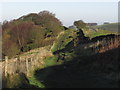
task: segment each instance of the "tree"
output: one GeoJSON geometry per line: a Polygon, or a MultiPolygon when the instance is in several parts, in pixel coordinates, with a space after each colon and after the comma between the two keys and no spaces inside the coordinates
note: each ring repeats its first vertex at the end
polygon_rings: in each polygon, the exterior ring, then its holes
{"type": "Polygon", "coordinates": [[[36,46],[39,46],[40,45],[43,40],[44,42],[45,33],[44,28],[40,27],[42,26],[35,25],[34,26],[31,32],[31,39],[32,43],[36,44],[36,46]]]}
{"type": "Polygon", "coordinates": [[[75,21],[74,24],[78,29],[82,29],[86,28],[86,23],[85,23],[81,20],[77,20],[79,21],[75,21]]]}
{"type": "Polygon", "coordinates": [[[17,44],[10,40],[6,40],[2,45],[2,52],[3,58],[5,56],[9,56],[10,57],[14,56],[19,53],[19,50],[17,44]]]}
{"type": "Polygon", "coordinates": [[[46,28],[46,32],[47,30],[46,35],[51,33],[54,37],[55,36],[61,31],[61,27],[59,27],[63,24],[59,21],[60,20],[56,18],[55,15],[56,14],[53,14],[48,11],[43,11],[39,13],[38,12],[38,17],[34,17],[33,20],[34,21],[36,25],[40,25],[45,28],[46,28]],[[52,34],[51,32],[52,30],[52,34]]]}
{"type": "Polygon", "coordinates": [[[19,23],[15,23],[15,25],[13,27],[10,32],[11,37],[11,41],[12,40],[17,43],[19,47],[23,47],[26,43],[27,44],[28,41],[30,36],[30,29],[31,31],[34,24],[31,22],[24,21],[26,22],[19,23]]]}
{"type": "Polygon", "coordinates": [[[52,43],[56,37],[59,33],[60,31],[64,30],[60,21],[54,16],[56,15],[48,11],[43,11],[39,13],[38,14],[34,13],[29,14],[25,16],[20,17],[20,18],[12,20],[8,22],[9,21],[4,21],[4,23],[2,25],[2,31],[1,30],[0,28],[0,32],[2,32],[3,37],[1,43],[2,41],[3,48],[2,48],[4,57],[6,55],[11,57],[19,53],[20,52],[28,51],[29,50],[43,46],[50,45],[51,45],[51,41],[52,43]],[[49,37],[51,38],[48,38],[49,37]]]}

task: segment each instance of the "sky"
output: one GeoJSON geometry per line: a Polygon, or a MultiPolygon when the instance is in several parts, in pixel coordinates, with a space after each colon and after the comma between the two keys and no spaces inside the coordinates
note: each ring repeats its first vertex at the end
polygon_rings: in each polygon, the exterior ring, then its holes
{"type": "Polygon", "coordinates": [[[5,20],[9,20],[16,19],[24,15],[26,15],[30,13],[39,13],[40,11],[47,10],[51,12],[56,14],[56,17],[64,24],[62,25],[68,26],[72,25],[75,20],[82,20],[87,23],[94,23],[94,22],[99,24],[103,24],[105,22],[109,22],[111,23],[118,22],[118,2],[112,2],[112,0],[111,1],[111,2],[79,2],[1,2],[0,5],[1,8],[0,9],[1,16],[0,21],[1,22],[5,20]]]}

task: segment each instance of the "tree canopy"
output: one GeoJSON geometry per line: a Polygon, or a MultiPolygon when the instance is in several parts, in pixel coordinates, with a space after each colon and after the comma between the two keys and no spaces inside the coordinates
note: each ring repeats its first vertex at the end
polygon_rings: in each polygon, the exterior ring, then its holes
{"type": "Polygon", "coordinates": [[[48,11],[42,11],[37,14],[38,13],[33,13],[26,15],[23,16],[17,19],[16,19],[9,21],[4,21],[4,23],[2,25],[2,32],[3,36],[2,43],[3,47],[2,50],[3,56],[7,56],[6,55],[10,57],[15,56],[15,55],[25,51],[31,50],[31,49],[52,44],[55,39],[59,33],[60,32],[65,28],[60,28],[63,27],[62,24],[59,19],[54,16],[56,15],[48,11]]]}
{"type": "Polygon", "coordinates": [[[74,24],[78,29],[83,29],[87,27],[85,26],[87,26],[85,22],[81,20],[77,20],[79,21],[75,21],[74,24]]]}

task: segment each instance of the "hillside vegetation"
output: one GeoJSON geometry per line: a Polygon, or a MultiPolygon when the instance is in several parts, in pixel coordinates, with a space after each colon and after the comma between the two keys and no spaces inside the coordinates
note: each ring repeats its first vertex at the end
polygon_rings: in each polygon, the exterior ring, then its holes
{"type": "MultiPolygon", "coordinates": [[[[112,24],[92,27],[89,27],[84,21],[80,20],[74,22],[73,25],[77,28],[68,28],[62,25],[62,24],[59,19],[55,18],[55,14],[53,14],[48,11],[43,11],[37,14],[33,13],[20,17],[19,19],[13,20],[9,22],[4,22],[2,26],[3,30],[3,35],[2,46],[3,44],[2,53],[4,59],[4,56],[8,56],[11,58],[17,55],[19,56],[24,55],[30,54],[32,50],[33,51],[38,49],[37,48],[49,46],[49,50],[52,55],[44,58],[44,64],[42,68],[38,68],[33,71],[31,77],[28,77],[24,76],[27,81],[25,84],[26,84],[28,88],[33,88],[31,87],[38,88],[69,88],[73,87],[73,88],[77,87],[81,88],[85,87],[89,88],[100,87],[118,87],[117,83],[118,81],[118,75],[115,73],[119,73],[118,68],[118,51],[120,48],[120,34],[112,31],[116,31],[116,24],[112,24]]],[[[19,80],[20,86],[18,85],[13,81],[15,85],[15,87],[19,88],[24,87],[24,80],[22,83],[21,80],[23,80],[19,74],[17,80],[19,80]]]]}
{"type": "MultiPolygon", "coordinates": [[[[53,51],[54,57],[50,57],[46,59],[48,63],[49,60],[49,62],[48,67],[42,69],[36,70],[34,74],[34,78],[35,78],[45,86],[45,88],[90,88],[95,88],[99,87],[100,88],[107,88],[105,87],[114,88],[118,88],[118,78],[117,80],[118,74],[117,76],[118,70],[118,55],[120,47],[120,36],[112,34],[99,36],[91,39],[91,40],[85,37],[83,33],[81,33],[80,37],[76,37],[80,34],[78,34],[75,32],[81,32],[81,30],[73,32],[77,34],[74,34],[75,38],[74,39],[71,35],[71,39],[68,40],[68,36],[72,34],[66,31],[59,36],[58,39],[56,39],[54,46],[52,49],[53,51]],[[84,40],[88,42],[83,42],[84,40]],[[67,34],[67,35],[65,34],[66,32],[67,34]],[[83,37],[85,38],[80,38],[83,37]]],[[[71,29],[71,31],[75,31],[74,30],[71,29]]]]}
{"type": "Polygon", "coordinates": [[[111,34],[118,34],[107,30],[97,29],[92,30],[90,29],[86,35],[87,36],[91,38],[93,38],[99,36],[111,34]]]}
{"type": "Polygon", "coordinates": [[[120,23],[110,23],[112,24],[107,24],[95,26],[92,28],[98,29],[110,31],[116,33],[120,32],[118,30],[119,26],[120,28],[120,23]]]}
{"type": "Polygon", "coordinates": [[[84,33],[86,37],[93,38],[97,36],[105,35],[112,34],[118,34],[118,28],[120,25],[117,23],[108,24],[104,25],[93,26],[89,26],[84,23],[83,21],[79,20],[80,21],[76,21],[75,20],[74,25],[78,25],[77,26],[78,29],[82,29],[82,30],[84,33]],[[76,24],[77,22],[79,24],[76,24]],[[83,24],[82,25],[82,23],[83,23],[83,24]]]}
{"type": "MultiPolygon", "coordinates": [[[[117,80],[118,82],[117,75],[118,77],[117,73],[118,67],[117,68],[118,62],[118,52],[120,48],[120,36],[115,34],[112,34],[112,32],[103,30],[90,31],[89,29],[85,28],[80,29],[80,28],[77,30],[73,29],[69,29],[60,34],[59,36],[54,43],[51,49],[56,58],[55,61],[57,62],[52,64],[51,65],[51,66],[38,70],[35,72],[34,77],[40,82],[45,85],[46,88],[85,88],[85,87],[89,88],[93,88],[97,87],[102,88],[108,87],[113,88],[118,88],[118,85],[117,80]],[[55,63],[60,63],[61,62],[63,63],[59,65],[57,64],[55,63]],[[93,33],[89,33],[86,31],[89,31],[93,33]],[[85,36],[89,35],[88,37],[85,36]],[[89,36],[90,35],[92,35],[93,36],[89,36]]],[[[52,61],[51,59],[53,58],[50,58],[51,62],[52,61]]]]}
{"type": "Polygon", "coordinates": [[[57,36],[60,32],[64,30],[64,27],[63,27],[61,22],[55,16],[55,14],[53,14],[48,11],[43,11],[39,13],[38,14],[34,13],[29,14],[25,16],[23,16],[18,19],[13,20],[9,22],[7,21],[4,22],[2,26],[2,37],[3,35],[2,43],[3,41],[2,46],[3,46],[2,51],[3,59],[4,57],[5,56],[9,56],[10,58],[23,52],[26,52],[32,49],[42,47],[49,45],[52,45],[57,36]]]}

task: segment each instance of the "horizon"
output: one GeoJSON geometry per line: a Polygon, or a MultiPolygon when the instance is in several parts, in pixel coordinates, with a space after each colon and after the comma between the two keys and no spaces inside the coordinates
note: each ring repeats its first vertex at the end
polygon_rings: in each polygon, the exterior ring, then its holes
{"type": "Polygon", "coordinates": [[[118,21],[118,3],[116,2],[71,2],[73,3],[69,2],[31,2],[4,2],[2,3],[1,4],[2,9],[1,7],[2,12],[1,17],[2,17],[0,21],[1,22],[5,21],[6,20],[8,21],[19,18],[22,16],[27,15],[31,13],[38,13],[44,10],[50,11],[51,12],[55,14],[58,19],[60,19],[60,20],[64,26],[69,26],[73,25],[73,22],[77,20],[82,20],[86,23],[97,23],[99,25],[103,24],[105,22],[113,23],[117,23],[118,21]]]}

